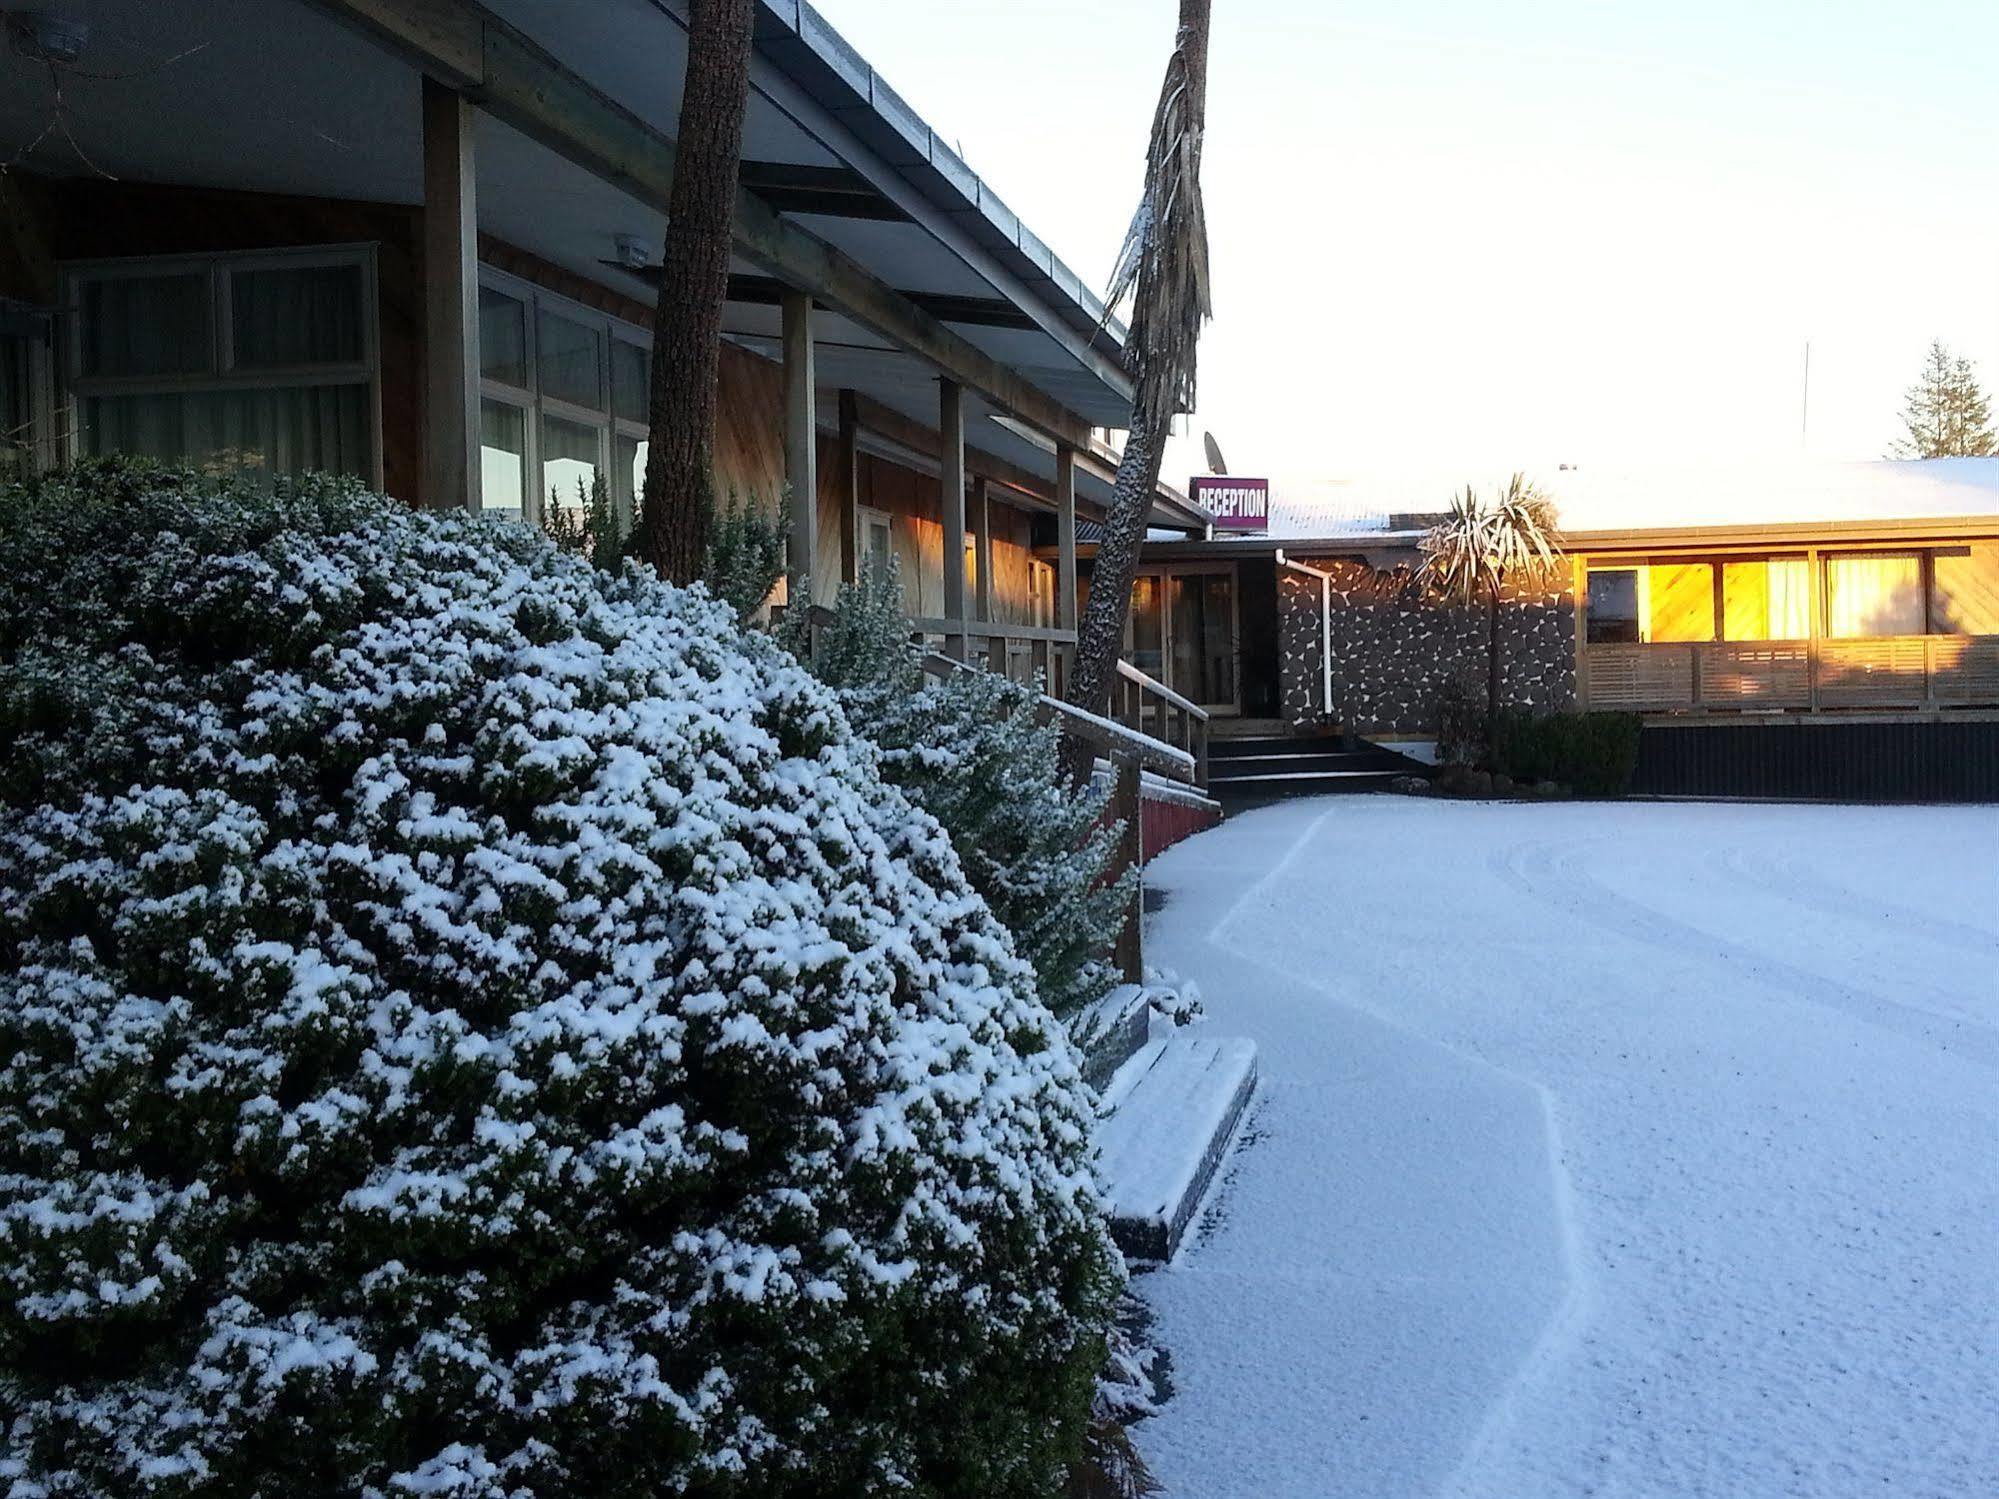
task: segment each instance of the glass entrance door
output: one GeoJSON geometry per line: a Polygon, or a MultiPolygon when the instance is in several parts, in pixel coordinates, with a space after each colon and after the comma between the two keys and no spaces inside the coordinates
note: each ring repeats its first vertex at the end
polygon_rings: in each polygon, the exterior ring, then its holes
{"type": "Polygon", "coordinates": [[[1132,665],[1211,712],[1239,713],[1235,579],[1233,567],[1206,570],[1169,568],[1142,571],[1135,575],[1125,652],[1132,665]]]}

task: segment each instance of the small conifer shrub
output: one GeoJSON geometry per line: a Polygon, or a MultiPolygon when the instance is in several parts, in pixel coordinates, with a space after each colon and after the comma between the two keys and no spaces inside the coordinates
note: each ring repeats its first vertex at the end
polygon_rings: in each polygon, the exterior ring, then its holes
{"type": "Polygon", "coordinates": [[[814,669],[838,690],[853,725],[880,746],[883,775],[941,822],[958,851],[969,880],[1013,935],[1016,947],[1034,966],[1043,1002],[1068,1020],[1119,981],[1109,959],[1129,904],[1134,873],[1112,879],[1119,825],[1106,821],[1103,794],[1074,788],[1063,766],[1060,730],[1037,720],[1038,692],[990,672],[961,672],[939,681],[926,677],[912,652],[894,563],[841,591],[832,619],[818,634],[814,669]]]}

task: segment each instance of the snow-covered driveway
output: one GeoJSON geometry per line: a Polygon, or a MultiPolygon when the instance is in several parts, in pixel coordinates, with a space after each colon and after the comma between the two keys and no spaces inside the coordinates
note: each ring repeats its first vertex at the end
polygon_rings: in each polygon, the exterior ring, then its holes
{"type": "Polygon", "coordinates": [[[1402,1499],[1406,1496],[1972,1499],[1999,1493],[1999,812],[1989,809],[1627,804],[1476,804],[1349,796],[1254,811],[1168,851],[1148,873],[1169,901],[1148,925],[1148,959],[1199,980],[1213,1028],[1256,1039],[1264,1087],[1206,1216],[1173,1265],[1140,1281],[1174,1361],[1175,1397],[1138,1432],[1142,1450],[1175,1499],[1402,1499]]]}

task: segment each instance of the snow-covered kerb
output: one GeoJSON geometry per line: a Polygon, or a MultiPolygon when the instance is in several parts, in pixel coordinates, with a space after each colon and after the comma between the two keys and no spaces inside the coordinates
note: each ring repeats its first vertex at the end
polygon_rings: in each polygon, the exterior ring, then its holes
{"type": "Polygon", "coordinates": [[[467,1496],[767,1491],[780,1473],[824,1492],[1045,1492],[1088,1384],[1113,1275],[1088,1170],[1089,1099],[1066,1041],[936,825],[883,783],[828,692],[701,594],[595,572],[516,527],[418,514],[352,490],[312,487],[271,500],[119,475],[0,499],[0,1355],[9,1425],[0,1467],[16,1495],[306,1491],[467,1496]]]}

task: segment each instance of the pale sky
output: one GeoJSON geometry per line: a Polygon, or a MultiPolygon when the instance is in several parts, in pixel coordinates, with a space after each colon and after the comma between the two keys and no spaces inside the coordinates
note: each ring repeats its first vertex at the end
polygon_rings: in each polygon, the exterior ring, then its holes
{"type": "MultiPolygon", "coordinates": [[[[1164,475],[1179,484],[1199,465],[1198,432],[1213,428],[1235,473],[1333,477],[1398,470],[1457,471],[1483,484],[1513,468],[1776,457],[1879,458],[1897,433],[1901,399],[1932,336],[1973,359],[1988,392],[1999,396],[1999,0],[1215,0],[1205,175],[1217,315],[1202,344],[1199,411],[1164,475]],[[1800,437],[1805,342],[1811,341],[1810,430],[1800,437]]],[[[1177,9],[1169,0],[818,0],[814,3],[1068,264],[1101,290],[1135,200],[1144,139],[1177,9]]]]}

